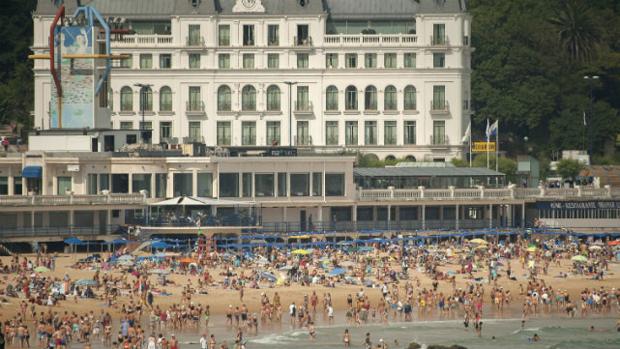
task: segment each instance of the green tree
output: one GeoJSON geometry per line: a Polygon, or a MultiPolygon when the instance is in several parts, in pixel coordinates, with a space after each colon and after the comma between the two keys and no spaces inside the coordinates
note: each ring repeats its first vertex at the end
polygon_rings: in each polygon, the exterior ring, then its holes
{"type": "MultiPolygon", "coordinates": [[[[506,175],[506,180],[514,183],[516,178],[517,164],[514,160],[504,157],[499,157],[499,163],[498,170],[506,175]]],[[[482,154],[475,157],[472,163],[473,167],[486,167],[487,161],[487,154],[482,154]]],[[[490,169],[496,169],[496,157],[494,153],[489,156],[490,169]]]]}
{"type": "Polygon", "coordinates": [[[558,33],[560,46],[564,48],[570,59],[577,61],[586,61],[590,60],[600,39],[600,32],[597,22],[593,16],[592,11],[585,0],[563,0],[555,10],[554,16],[549,21],[555,26],[558,33]]]}
{"type": "Polygon", "coordinates": [[[581,171],[585,168],[584,164],[577,160],[569,159],[562,159],[557,163],[556,172],[564,179],[569,179],[571,180],[578,176],[581,171]]]}

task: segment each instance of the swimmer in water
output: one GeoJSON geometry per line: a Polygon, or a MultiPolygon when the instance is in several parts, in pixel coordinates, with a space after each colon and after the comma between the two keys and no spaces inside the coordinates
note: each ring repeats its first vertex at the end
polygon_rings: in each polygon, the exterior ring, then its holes
{"type": "Polygon", "coordinates": [[[313,322],[310,322],[308,327],[310,338],[314,341],[316,337],[316,333],[315,328],[313,322]]]}

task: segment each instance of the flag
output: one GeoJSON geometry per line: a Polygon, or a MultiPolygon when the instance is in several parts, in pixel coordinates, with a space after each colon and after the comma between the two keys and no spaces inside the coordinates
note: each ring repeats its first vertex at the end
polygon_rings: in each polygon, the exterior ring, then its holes
{"type": "Polygon", "coordinates": [[[487,139],[490,139],[491,137],[496,135],[498,130],[498,120],[497,120],[492,124],[489,127],[488,123],[488,119],[487,121],[487,126],[486,135],[487,139]]]}
{"type": "Polygon", "coordinates": [[[462,139],[462,143],[468,142],[471,136],[471,121],[468,126],[462,139]]]}
{"type": "Polygon", "coordinates": [[[486,130],[485,131],[486,136],[487,140],[488,141],[490,133],[490,128],[489,119],[487,118],[486,130]]]}
{"type": "Polygon", "coordinates": [[[584,110],[583,115],[583,125],[586,126],[587,126],[586,116],[586,112],[584,110]]]}

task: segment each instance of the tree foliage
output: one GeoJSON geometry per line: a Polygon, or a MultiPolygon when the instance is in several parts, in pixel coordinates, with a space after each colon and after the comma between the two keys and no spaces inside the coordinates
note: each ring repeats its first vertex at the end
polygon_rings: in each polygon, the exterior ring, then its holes
{"type": "Polygon", "coordinates": [[[579,175],[579,174],[585,167],[583,163],[577,160],[569,159],[561,159],[557,164],[556,171],[563,179],[567,179],[572,180],[579,175]]]}
{"type": "MultiPolygon", "coordinates": [[[[511,182],[515,182],[517,167],[517,162],[509,158],[503,157],[499,157],[499,163],[498,170],[506,175],[506,179],[511,182]]],[[[480,154],[474,158],[472,162],[472,166],[482,168],[487,166],[487,154],[480,154]]],[[[489,154],[489,168],[494,170],[496,167],[496,158],[495,154],[489,154]]]]}

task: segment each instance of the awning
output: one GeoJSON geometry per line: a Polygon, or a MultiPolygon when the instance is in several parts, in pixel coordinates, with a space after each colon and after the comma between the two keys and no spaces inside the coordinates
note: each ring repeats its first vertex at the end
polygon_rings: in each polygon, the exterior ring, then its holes
{"type": "Polygon", "coordinates": [[[150,204],[150,206],[250,206],[256,203],[249,201],[240,201],[217,199],[213,198],[201,197],[192,197],[180,196],[182,197],[177,197],[150,204]]]}
{"type": "Polygon", "coordinates": [[[22,177],[25,178],[41,178],[42,176],[42,167],[40,166],[27,166],[23,168],[22,173],[22,177]]]}

